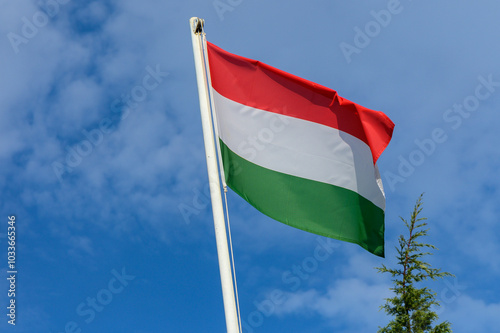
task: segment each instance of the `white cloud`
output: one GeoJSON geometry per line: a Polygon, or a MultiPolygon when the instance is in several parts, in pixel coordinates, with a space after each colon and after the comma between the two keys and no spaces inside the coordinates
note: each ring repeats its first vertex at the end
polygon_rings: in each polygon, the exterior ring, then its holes
{"type": "Polygon", "coordinates": [[[385,315],[379,308],[383,303],[384,298],[390,297],[389,285],[385,284],[370,284],[358,278],[351,278],[338,280],[324,292],[313,289],[294,293],[287,293],[285,303],[276,309],[277,315],[307,315],[312,313],[320,315],[325,319],[334,327],[341,330],[343,325],[349,325],[349,333],[355,329],[361,332],[375,331],[378,326],[384,325],[386,320],[385,315]]]}
{"type": "Polygon", "coordinates": [[[459,333],[480,332],[496,332],[500,326],[500,303],[487,303],[480,299],[476,299],[467,295],[461,295],[455,303],[449,306],[450,309],[441,316],[442,319],[446,319],[452,323],[453,332],[459,333]]]}

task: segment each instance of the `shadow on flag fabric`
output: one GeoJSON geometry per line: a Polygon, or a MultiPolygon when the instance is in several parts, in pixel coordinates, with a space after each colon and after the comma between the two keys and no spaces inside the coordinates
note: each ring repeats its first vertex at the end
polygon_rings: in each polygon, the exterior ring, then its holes
{"type": "Polygon", "coordinates": [[[285,72],[260,62],[229,53],[211,43],[207,43],[207,50],[213,100],[217,116],[219,140],[226,182],[228,186],[258,210],[276,220],[296,228],[320,235],[357,244],[375,255],[384,257],[384,221],[385,197],[376,162],[390,141],[395,124],[383,113],[365,108],[341,97],[333,90],[285,72]]]}

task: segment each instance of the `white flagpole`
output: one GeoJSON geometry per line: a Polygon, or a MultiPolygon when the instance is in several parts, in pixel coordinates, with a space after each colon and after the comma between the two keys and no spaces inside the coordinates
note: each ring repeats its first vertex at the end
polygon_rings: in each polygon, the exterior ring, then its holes
{"type": "Polygon", "coordinates": [[[230,262],[224,216],[220,186],[220,180],[218,170],[212,121],[210,110],[209,90],[205,65],[203,57],[203,44],[202,39],[204,20],[193,16],[190,20],[190,24],[197,80],[204,141],[212,206],[217,249],[225,313],[227,333],[240,333],[239,328],[235,300],[232,272],[230,262]]]}

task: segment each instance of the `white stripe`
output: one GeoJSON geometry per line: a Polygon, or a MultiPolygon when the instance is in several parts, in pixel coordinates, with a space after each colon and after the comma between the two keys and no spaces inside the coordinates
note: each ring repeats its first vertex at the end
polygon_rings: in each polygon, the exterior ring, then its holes
{"type": "Polygon", "coordinates": [[[381,187],[382,183],[378,171],[374,165],[370,148],[364,142],[353,136],[342,131],[320,124],[246,106],[233,101],[221,95],[213,89],[213,94],[219,126],[220,138],[232,151],[250,162],[275,171],[299,177],[342,187],[356,192],[372,202],[380,208],[385,209],[385,198],[381,187]]]}

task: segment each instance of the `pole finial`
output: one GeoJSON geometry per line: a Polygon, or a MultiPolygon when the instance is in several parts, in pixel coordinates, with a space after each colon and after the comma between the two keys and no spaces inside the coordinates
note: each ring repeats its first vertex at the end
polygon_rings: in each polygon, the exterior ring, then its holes
{"type": "Polygon", "coordinates": [[[204,24],[204,20],[200,18],[196,17],[192,17],[190,20],[191,24],[191,27],[193,31],[193,33],[197,35],[203,33],[204,24]]]}

